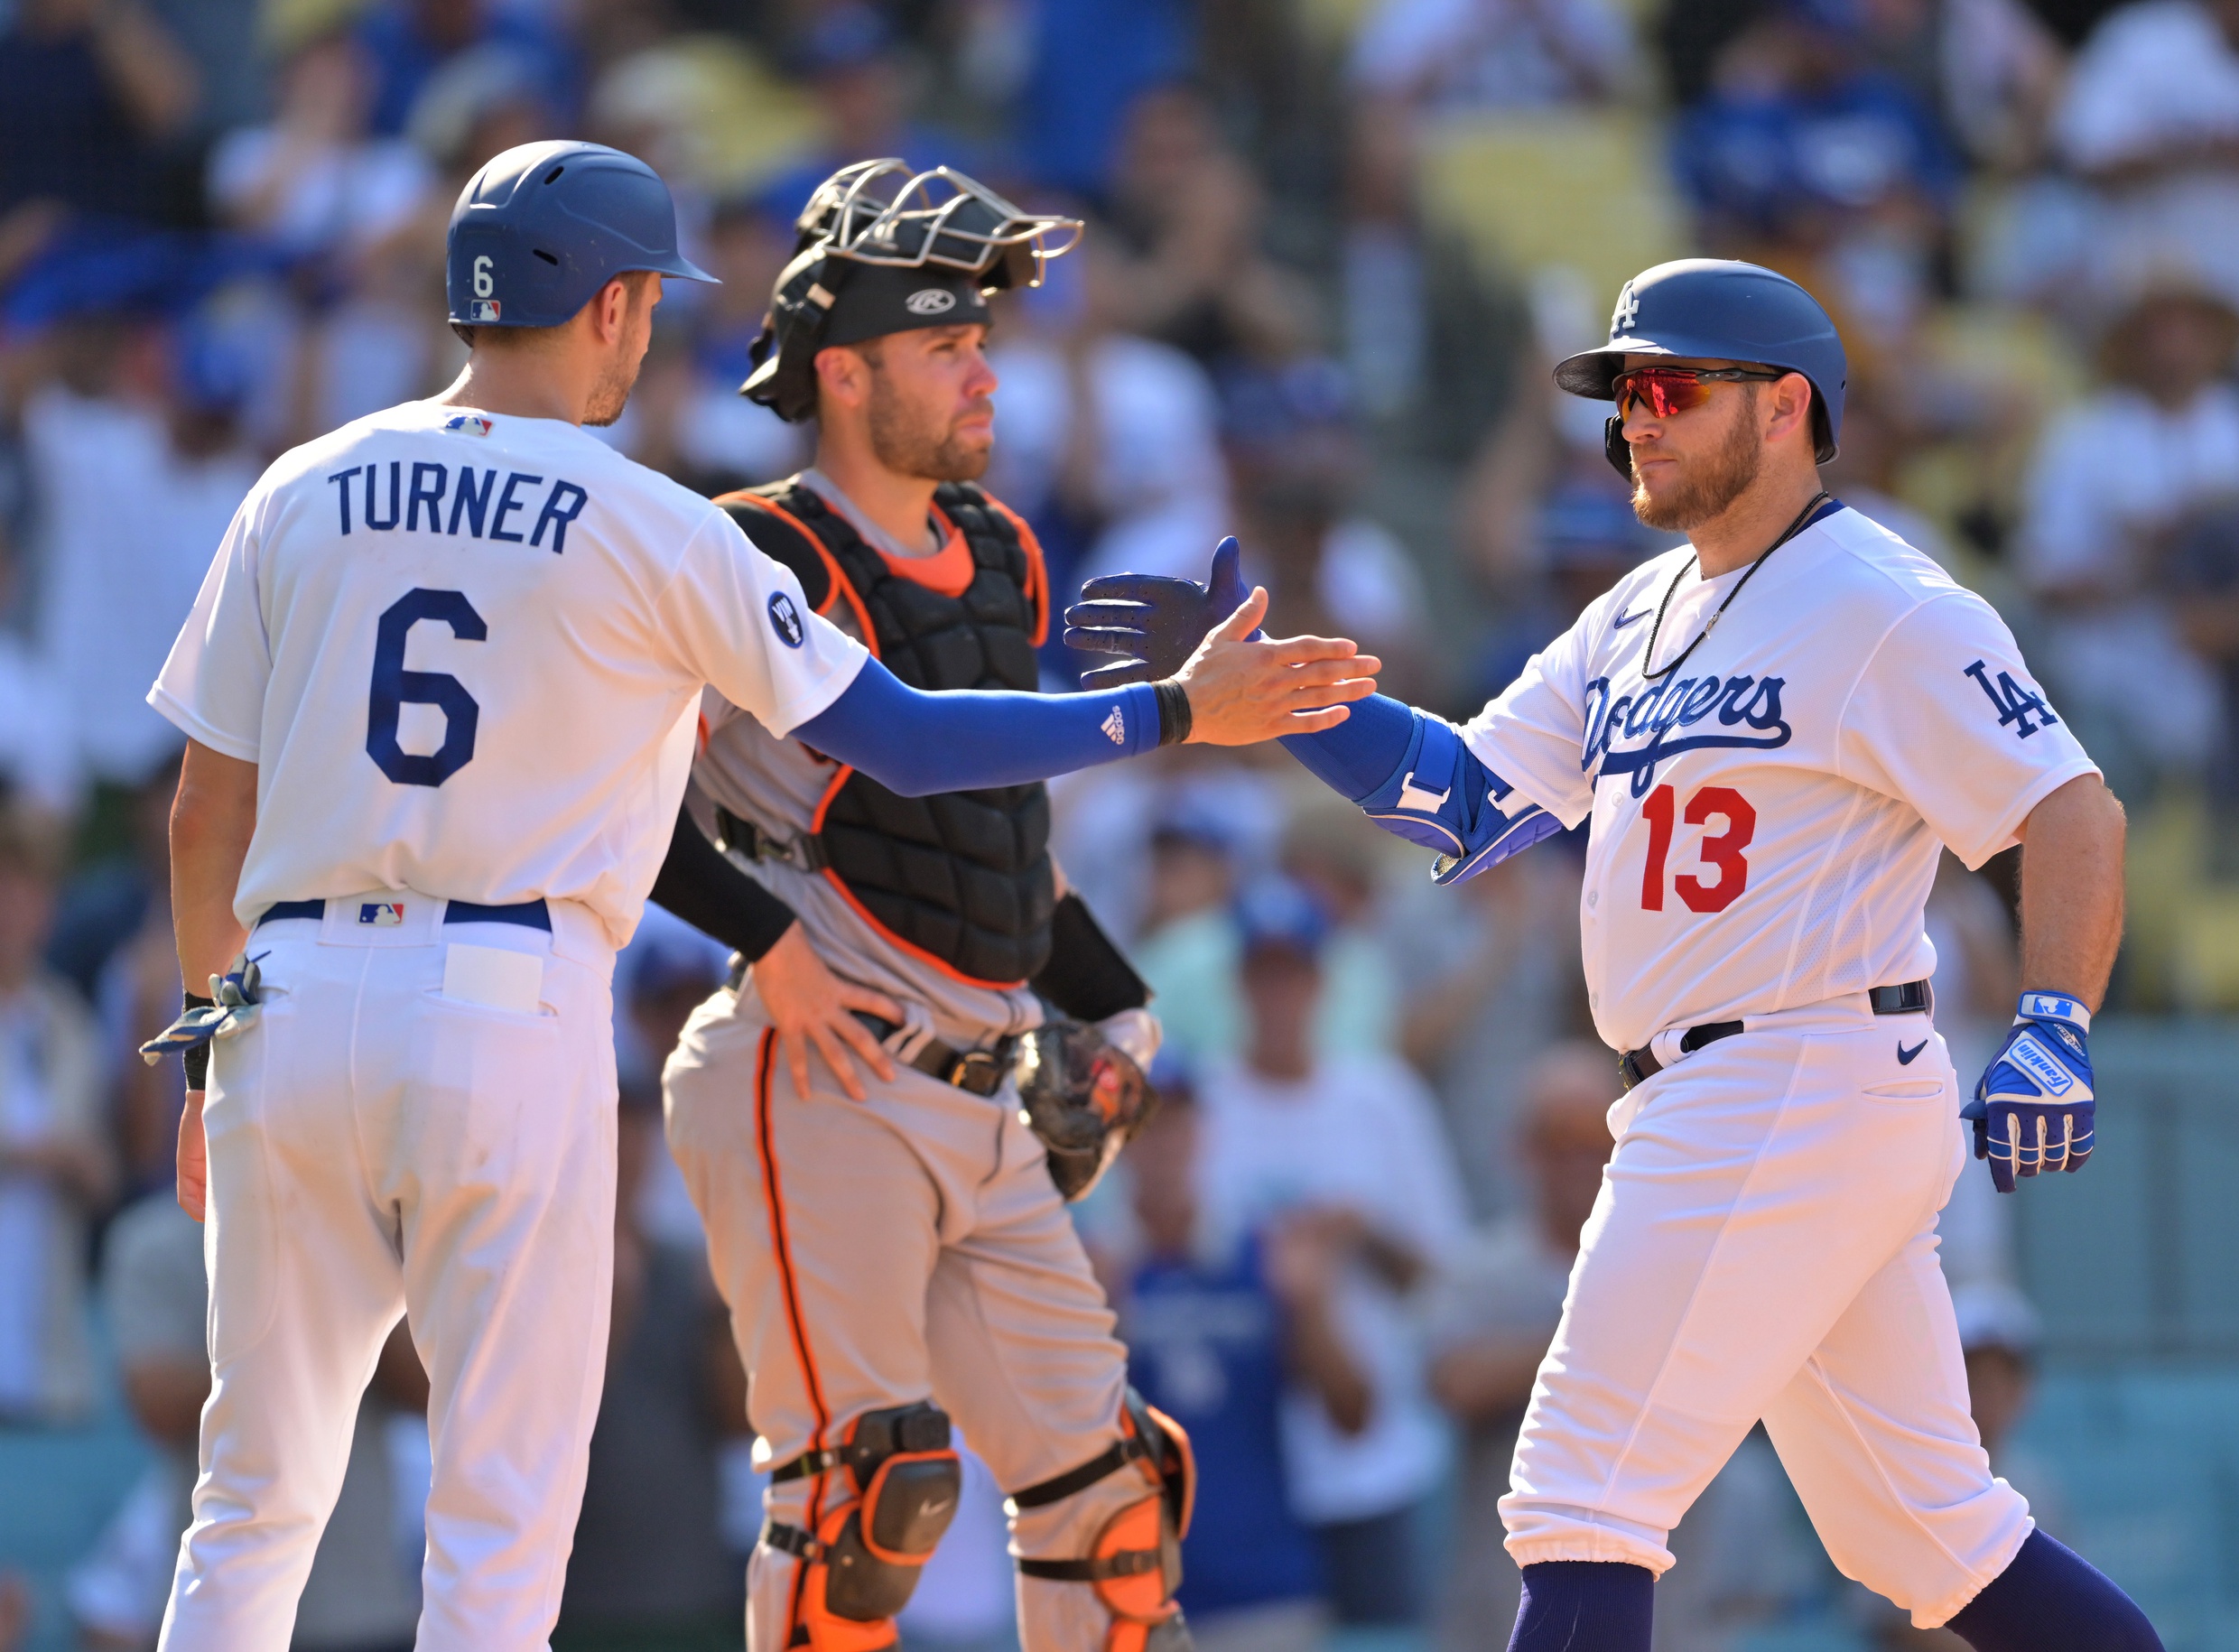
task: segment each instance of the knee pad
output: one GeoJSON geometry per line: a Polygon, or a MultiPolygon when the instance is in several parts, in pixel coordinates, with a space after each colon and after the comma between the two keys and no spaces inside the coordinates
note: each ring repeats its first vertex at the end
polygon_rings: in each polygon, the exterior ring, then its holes
{"type": "Polygon", "coordinates": [[[1090,1584],[1113,1620],[1102,1652],[1187,1652],[1192,1643],[1174,1592],[1182,1580],[1181,1544],[1194,1514],[1194,1463],[1187,1435],[1179,1425],[1145,1402],[1130,1387],[1127,1391],[1120,1415],[1121,1439],[1114,1446],[1073,1470],[1012,1495],[1013,1510],[1039,1507],[1070,1497],[1122,1471],[1137,1472],[1145,1483],[1146,1495],[1114,1513],[1101,1528],[1087,1556],[1069,1559],[1019,1558],[1017,1565],[1022,1576],[1090,1584]]]}
{"type": "Polygon", "coordinates": [[[764,1529],[762,1542],[794,1555],[802,1563],[789,1645],[808,1645],[815,1652],[877,1652],[897,1638],[892,1619],[909,1600],[924,1564],[954,1517],[962,1484],[947,1415],[930,1401],[863,1413],[851,1423],[840,1447],[806,1452],[772,1472],[773,1483],[831,1476],[826,1487],[839,1492],[814,1519],[813,1532],[772,1521],[764,1529]]]}

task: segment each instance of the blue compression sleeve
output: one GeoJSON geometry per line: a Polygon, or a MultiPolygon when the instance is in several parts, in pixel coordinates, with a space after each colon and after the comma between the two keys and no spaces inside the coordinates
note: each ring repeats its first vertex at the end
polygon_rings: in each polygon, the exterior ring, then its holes
{"type": "Polygon", "coordinates": [[[1353,704],[1348,720],[1320,733],[1285,737],[1282,742],[1316,776],[1362,808],[1376,824],[1407,840],[1438,851],[1432,876],[1440,885],[1461,881],[1562,830],[1560,821],[1536,805],[1482,764],[1445,721],[1380,695],[1353,704]]]}
{"type": "Polygon", "coordinates": [[[829,707],[792,731],[805,743],[858,769],[898,794],[915,796],[1025,784],[1148,751],[1159,745],[1161,726],[1155,688],[1148,683],[1126,685],[1103,692],[1061,695],[981,691],[928,692],[906,686],[876,659],[867,659],[854,681],[829,707]]]}

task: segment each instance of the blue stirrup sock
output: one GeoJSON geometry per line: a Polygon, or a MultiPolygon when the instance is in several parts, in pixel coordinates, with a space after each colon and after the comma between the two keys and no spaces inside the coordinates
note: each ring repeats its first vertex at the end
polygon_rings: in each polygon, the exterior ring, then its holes
{"type": "Polygon", "coordinates": [[[1946,1625],[1979,1652],[2163,1652],[2163,1644],[2141,1610],[2118,1586],[2069,1549],[2039,1530],[2030,1534],[2008,1567],[1946,1625]]]}
{"type": "Polygon", "coordinates": [[[1655,1575],[1645,1567],[1625,1563],[1551,1561],[1522,1566],[1523,1599],[1507,1652],[1649,1652],[1655,1575]]]}

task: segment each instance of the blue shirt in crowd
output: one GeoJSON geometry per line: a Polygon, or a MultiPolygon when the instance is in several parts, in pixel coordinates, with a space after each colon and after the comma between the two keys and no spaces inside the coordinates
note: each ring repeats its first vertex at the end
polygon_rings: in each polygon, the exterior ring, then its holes
{"type": "Polygon", "coordinates": [[[1193,1617],[1320,1595],[1319,1553],[1287,1506],[1277,1422],[1283,1372],[1278,1312],[1266,1284],[1258,1242],[1247,1241],[1224,1263],[1152,1261],[1133,1275],[1125,1323],[1132,1381],[1147,1400],[1188,1430],[1199,1475],[1194,1519],[1184,1545],[1184,1579],[1177,1596],[1193,1617]]]}

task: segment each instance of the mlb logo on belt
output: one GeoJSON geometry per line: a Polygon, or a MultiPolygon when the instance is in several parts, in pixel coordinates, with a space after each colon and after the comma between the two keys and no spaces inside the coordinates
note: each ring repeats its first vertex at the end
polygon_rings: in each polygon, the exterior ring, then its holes
{"type": "Polygon", "coordinates": [[[378,927],[395,927],[404,922],[404,905],[403,902],[367,902],[361,904],[358,916],[358,923],[361,925],[378,927]]]}
{"type": "Polygon", "coordinates": [[[446,421],[442,428],[446,431],[486,438],[493,428],[493,421],[484,416],[462,413],[454,415],[446,421]]]}

